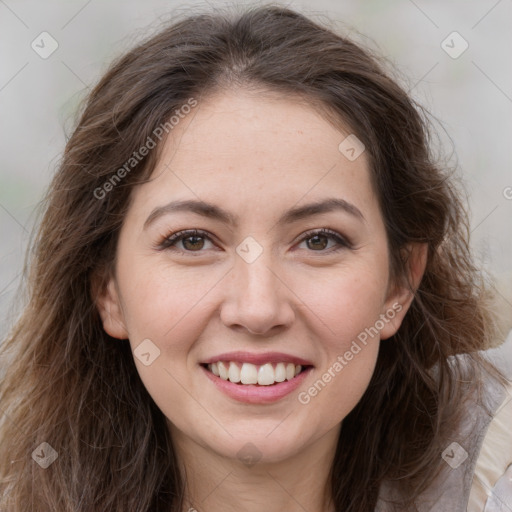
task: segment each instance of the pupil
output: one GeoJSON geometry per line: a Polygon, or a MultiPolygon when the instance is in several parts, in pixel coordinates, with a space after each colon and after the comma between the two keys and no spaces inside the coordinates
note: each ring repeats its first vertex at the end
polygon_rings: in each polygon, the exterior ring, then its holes
{"type": "Polygon", "coordinates": [[[316,235],[307,240],[307,244],[309,248],[317,248],[324,249],[327,245],[327,237],[324,235],[316,235]],[[313,244],[318,243],[320,240],[320,245],[318,245],[311,247],[311,241],[313,241],[313,244]]]}
{"type": "Polygon", "coordinates": [[[184,239],[183,238],[183,243],[185,247],[185,248],[193,250],[196,249],[200,249],[204,246],[204,241],[202,237],[198,236],[191,236],[184,239]],[[187,242],[191,240],[194,240],[191,244],[187,242]]]}

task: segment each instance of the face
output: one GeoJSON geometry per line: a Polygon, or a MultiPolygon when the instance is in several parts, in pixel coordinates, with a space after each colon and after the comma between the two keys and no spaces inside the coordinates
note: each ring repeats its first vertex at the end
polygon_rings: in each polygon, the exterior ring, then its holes
{"type": "Polygon", "coordinates": [[[360,400],[374,371],[380,341],[395,333],[408,306],[406,293],[392,286],[388,275],[389,257],[384,223],[372,185],[365,152],[355,159],[348,159],[338,146],[352,132],[338,130],[311,108],[289,98],[238,91],[214,95],[199,104],[172,129],[151,180],[133,190],[133,199],[120,233],[114,274],[102,295],[99,306],[105,330],[115,337],[129,340],[140,377],[147,390],[167,418],[173,435],[190,441],[223,456],[233,458],[251,442],[265,461],[281,461],[320,440],[326,433],[335,429],[360,400]],[[221,361],[225,365],[206,366],[221,361]]]}

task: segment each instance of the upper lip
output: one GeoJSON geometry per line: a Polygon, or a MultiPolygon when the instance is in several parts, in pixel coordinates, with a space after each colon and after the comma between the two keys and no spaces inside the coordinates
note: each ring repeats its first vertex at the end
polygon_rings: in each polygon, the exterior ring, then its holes
{"type": "Polygon", "coordinates": [[[239,351],[220,353],[201,362],[204,364],[208,364],[221,361],[226,362],[232,361],[242,363],[246,362],[256,365],[261,365],[267,363],[277,363],[281,362],[286,363],[292,363],[296,365],[308,366],[312,366],[311,362],[297,356],[280,352],[270,352],[258,353],[239,351]]]}

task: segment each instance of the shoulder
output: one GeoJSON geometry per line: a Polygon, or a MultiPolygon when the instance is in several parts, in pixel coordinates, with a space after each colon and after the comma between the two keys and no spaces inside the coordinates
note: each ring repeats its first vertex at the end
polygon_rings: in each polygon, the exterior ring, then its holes
{"type": "Polygon", "coordinates": [[[503,510],[512,510],[512,385],[510,382],[506,387],[504,397],[486,431],[476,463],[468,504],[467,512],[499,512],[503,510]]]}
{"type": "MultiPolygon", "coordinates": [[[[415,499],[416,512],[483,512],[488,492],[505,472],[507,465],[511,463],[512,441],[512,387],[501,383],[493,376],[484,372],[480,381],[473,381],[474,376],[469,375],[463,380],[469,384],[464,405],[463,415],[459,424],[453,425],[450,437],[440,451],[439,455],[443,460],[440,473],[424,492],[415,499]],[[500,457],[495,457],[498,452],[500,457]]],[[[390,511],[388,499],[399,497],[391,485],[383,483],[376,512],[385,512],[390,511]]],[[[489,509],[484,512],[505,512],[500,509],[489,509]]]]}

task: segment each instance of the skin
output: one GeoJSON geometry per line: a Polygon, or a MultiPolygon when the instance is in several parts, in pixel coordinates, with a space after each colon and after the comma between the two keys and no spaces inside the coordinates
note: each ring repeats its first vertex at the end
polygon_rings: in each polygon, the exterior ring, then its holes
{"type": "MultiPolygon", "coordinates": [[[[351,162],[337,148],[351,130],[339,131],[318,114],[318,110],[289,97],[240,89],[217,93],[204,100],[172,130],[150,181],[133,189],[133,199],[120,233],[114,273],[100,295],[99,308],[105,330],[114,338],[129,339],[133,350],[146,338],[160,349],[160,355],[149,367],[134,359],[142,382],[167,419],[182,472],[187,474],[187,505],[199,511],[331,511],[329,472],[342,420],[357,404],[367,387],[374,370],[380,341],[395,334],[413,297],[408,289],[394,286],[389,279],[389,257],[383,219],[372,187],[365,153],[351,162]],[[212,356],[231,350],[286,352],[309,360],[315,366],[299,390],[272,404],[244,404],[225,396],[202,372],[199,363],[212,356]],[[372,325],[395,304],[403,307],[307,405],[298,402],[298,394],[312,386],[350,346],[360,333],[372,325]],[[198,199],[217,204],[239,218],[237,227],[190,212],[175,212],[160,216],[144,230],[144,223],[154,209],[176,199],[198,199]],[[364,219],[340,210],[310,216],[289,224],[276,223],[281,215],[290,208],[330,197],[342,198],[360,210],[364,219]],[[155,247],[170,233],[195,228],[211,233],[213,239],[185,240],[161,251],[155,247]],[[250,264],[237,254],[236,247],[249,235],[261,246],[263,253],[250,264]],[[351,247],[337,246],[335,239],[304,237],[306,230],[330,228],[351,241],[351,247]],[[246,465],[237,454],[249,443],[255,446],[260,459],[255,465],[246,465]]],[[[411,279],[417,285],[424,268],[424,257],[411,257],[411,279]]]]}

